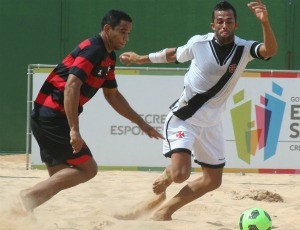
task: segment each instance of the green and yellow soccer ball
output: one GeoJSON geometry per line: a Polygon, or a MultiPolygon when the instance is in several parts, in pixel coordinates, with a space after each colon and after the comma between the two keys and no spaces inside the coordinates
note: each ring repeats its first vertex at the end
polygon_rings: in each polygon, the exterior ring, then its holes
{"type": "Polygon", "coordinates": [[[252,209],[245,210],[241,215],[239,222],[239,229],[242,230],[271,230],[272,226],[272,221],[269,214],[264,210],[260,208],[250,208],[252,209]]]}

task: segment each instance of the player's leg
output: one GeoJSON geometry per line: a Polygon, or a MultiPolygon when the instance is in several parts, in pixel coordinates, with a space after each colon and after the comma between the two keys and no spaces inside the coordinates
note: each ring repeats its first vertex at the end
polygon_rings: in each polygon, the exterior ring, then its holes
{"type": "Polygon", "coordinates": [[[73,150],[70,144],[70,130],[67,119],[37,120],[33,117],[31,120],[32,131],[39,145],[42,161],[46,164],[50,177],[46,180],[41,182],[30,188],[20,192],[20,197],[27,211],[31,211],[35,208],[48,200],[60,191],[72,187],[89,180],[97,174],[97,165],[87,145],[84,144],[81,150],[77,153],[73,155],[73,150]]]}
{"type": "Polygon", "coordinates": [[[171,158],[172,162],[157,179],[153,182],[153,192],[157,194],[149,199],[139,204],[133,209],[126,213],[116,215],[115,217],[119,219],[136,219],[143,215],[144,216],[151,213],[165,201],[166,197],[165,191],[169,185],[173,182],[180,183],[184,181],[189,178],[191,170],[191,157],[189,153],[183,152],[172,153],[171,158]]]}
{"type": "Polygon", "coordinates": [[[217,188],[221,185],[222,181],[223,168],[225,164],[224,150],[225,146],[224,142],[222,125],[221,123],[214,126],[205,128],[201,127],[190,127],[196,134],[196,140],[193,147],[193,154],[195,162],[201,165],[203,172],[202,176],[184,186],[177,195],[176,195],[169,201],[162,206],[154,213],[152,218],[155,220],[171,220],[171,217],[174,212],[183,206],[191,202],[209,192],[217,188]]]}
{"type": "Polygon", "coordinates": [[[116,218],[121,219],[125,219],[129,220],[136,219],[142,216],[145,216],[149,214],[158,207],[165,201],[166,197],[165,192],[167,188],[172,182],[179,183],[183,182],[190,176],[191,168],[191,157],[189,153],[183,152],[179,152],[177,153],[173,153],[171,157],[172,164],[166,168],[164,172],[157,178],[153,184],[153,191],[157,194],[147,200],[140,203],[136,207],[125,213],[115,215],[116,218]]]}
{"type": "Polygon", "coordinates": [[[176,152],[171,155],[171,165],[167,166],[163,173],[154,181],[153,186],[153,192],[156,194],[160,194],[166,191],[167,187],[173,182],[177,183],[181,183],[188,179],[190,175],[191,169],[191,155],[186,152],[176,152]]]}
{"type": "Polygon", "coordinates": [[[85,182],[89,180],[94,177],[97,173],[97,165],[93,158],[79,165],[73,166],[71,167],[67,165],[60,165],[51,167],[47,166],[49,173],[51,176],[47,179],[39,183],[28,189],[20,191],[20,196],[25,207],[26,211],[33,211],[33,209],[50,199],[59,192],[63,190],[77,185],[85,182]]]}
{"type": "Polygon", "coordinates": [[[163,193],[172,182],[181,183],[189,178],[191,170],[191,150],[195,139],[192,131],[190,125],[175,116],[170,112],[166,118],[164,129],[164,133],[165,139],[163,142],[163,153],[165,157],[171,158],[171,165],[167,166],[163,173],[154,181],[153,186],[153,192],[157,194],[163,193]]]}
{"type": "Polygon", "coordinates": [[[183,182],[190,176],[191,168],[191,151],[194,137],[189,132],[189,127],[185,127],[183,126],[185,122],[173,116],[172,112],[167,116],[164,128],[164,134],[166,138],[163,143],[163,152],[165,156],[171,158],[171,165],[167,167],[161,175],[154,181],[153,186],[153,190],[156,195],[138,205],[138,206],[127,213],[119,215],[117,215],[117,218],[126,219],[135,219],[143,215],[148,214],[157,208],[166,198],[165,192],[167,188],[172,182],[179,183],[183,182]]]}
{"type": "Polygon", "coordinates": [[[189,183],[180,190],[179,193],[166,203],[164,204],[153,214],[152,219],[157,220],[163,221],[172,219],[172,214],[179,209],[185,205],[197,199],[207,193],[217,188],[221,185],[222,181],[222,176],[223,168],[215,168],[217,169],[211,168],[203,167],[203,176],[189,183]]]}

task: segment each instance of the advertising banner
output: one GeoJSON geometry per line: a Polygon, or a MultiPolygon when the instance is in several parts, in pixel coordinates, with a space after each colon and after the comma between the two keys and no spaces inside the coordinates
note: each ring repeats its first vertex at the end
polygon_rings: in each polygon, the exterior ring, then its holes
{"type": "Polygon", "coordinates": [[[300,82],[300,78],[295,74],[290,76],[283,73],[274,77],[258,73],[251,77],[242,77],[228,101],[224,121],[226,140],[227,168],[253,168],[262,171],[278,173],[283,172],[300,173],[296,171],[300,168],[300,94],[297,86],[300,82]]]}
{"type": "MultiPolygon", "coordinates": [[[[250,72],[246,71],[239,81],[228,101],[223,123],[226,141],[226,162],[225,171],[232,172],[248,172],[293,173],[300,173],[300,96],[299,92],[300,78],[299,74],[263,72],[250,72]]],[[[97,162],[103,169],[160,170],[168,164],[169,160],[162,155],[162,141],[150,138],[142,132],[137,125],[124,118],[111,108],[104,98],[101,88],[91,101],[84,106],[84,110],[80,117],[80,128],[82,136],[90,148],[97,162]]],[[[156,74],[137,71],[117,71],[118,88],[131,105],[146,121],[160,132],[163,133],[163,125],[170,106],[181,94],[183,87],[183,73],[168,74],[162,73],[156,74]]],[[[48,73],[37,72],[33,74],[33,81],[32,96],[34,100],[37,93],[48,73]]],[[[41,165],[38,145],[32,136],[32,165],[41,165]]],[[[193,170],[199,170],[199,165],[193,164],[193,170]]]]}

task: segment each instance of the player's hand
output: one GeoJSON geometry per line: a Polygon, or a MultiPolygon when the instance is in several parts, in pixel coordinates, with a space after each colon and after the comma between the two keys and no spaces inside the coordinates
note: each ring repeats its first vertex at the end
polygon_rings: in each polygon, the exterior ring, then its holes
{"type": "Polygon", "coordinates": [[[262,4],[261,0],[255,0],[257,1],[248,3],[248,7],[253,13],[261,22],[265,22],[268,21],[268,13],[265,5],[262,4]]]}
{"type": "Polygon", "coordinates": [[[140,63],[138,63],[139,57],[139,55],[133,52],[126,52],[122,54],[119,57],[120,61],[125,65],[129,65],[133,63],[138,64],[140,63]]]}
{"type": "Polygon", "coordinates": [[[164,137],[151,126],[145,122],[143,122],[143,123],[138,126],[142,129],[142,131],[145,133],[151,138],[160,139],[164,139],[164,137]]]}
{"type": "Polygon", "coordinates": [[[75,154],[79,152],[82,148],[84,142],[79,132],[80,131],[72,130],[70,132],[70,143],[73,149],[73,153],[75,154]]]}

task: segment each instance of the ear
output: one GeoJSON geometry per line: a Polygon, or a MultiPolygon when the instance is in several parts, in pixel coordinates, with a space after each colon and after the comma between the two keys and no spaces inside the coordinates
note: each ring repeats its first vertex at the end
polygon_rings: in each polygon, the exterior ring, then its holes
{"type": "Polygon", "coordinates": [[[105,24],[103,30],[104,32],[108,34],[112,28],[111,27],[109,24],[105,24]]]}
{"type": "Polygon", "coordinates": [[[238,28],[240,24],[237,22],[236,21],[235,29],[239,29],[238,28]]]}
{"type": "Polygon", "coordinates": [[[213,31],[215,31],[215,27],[214,23],[210,23],[210,26],[213,31]]]}

